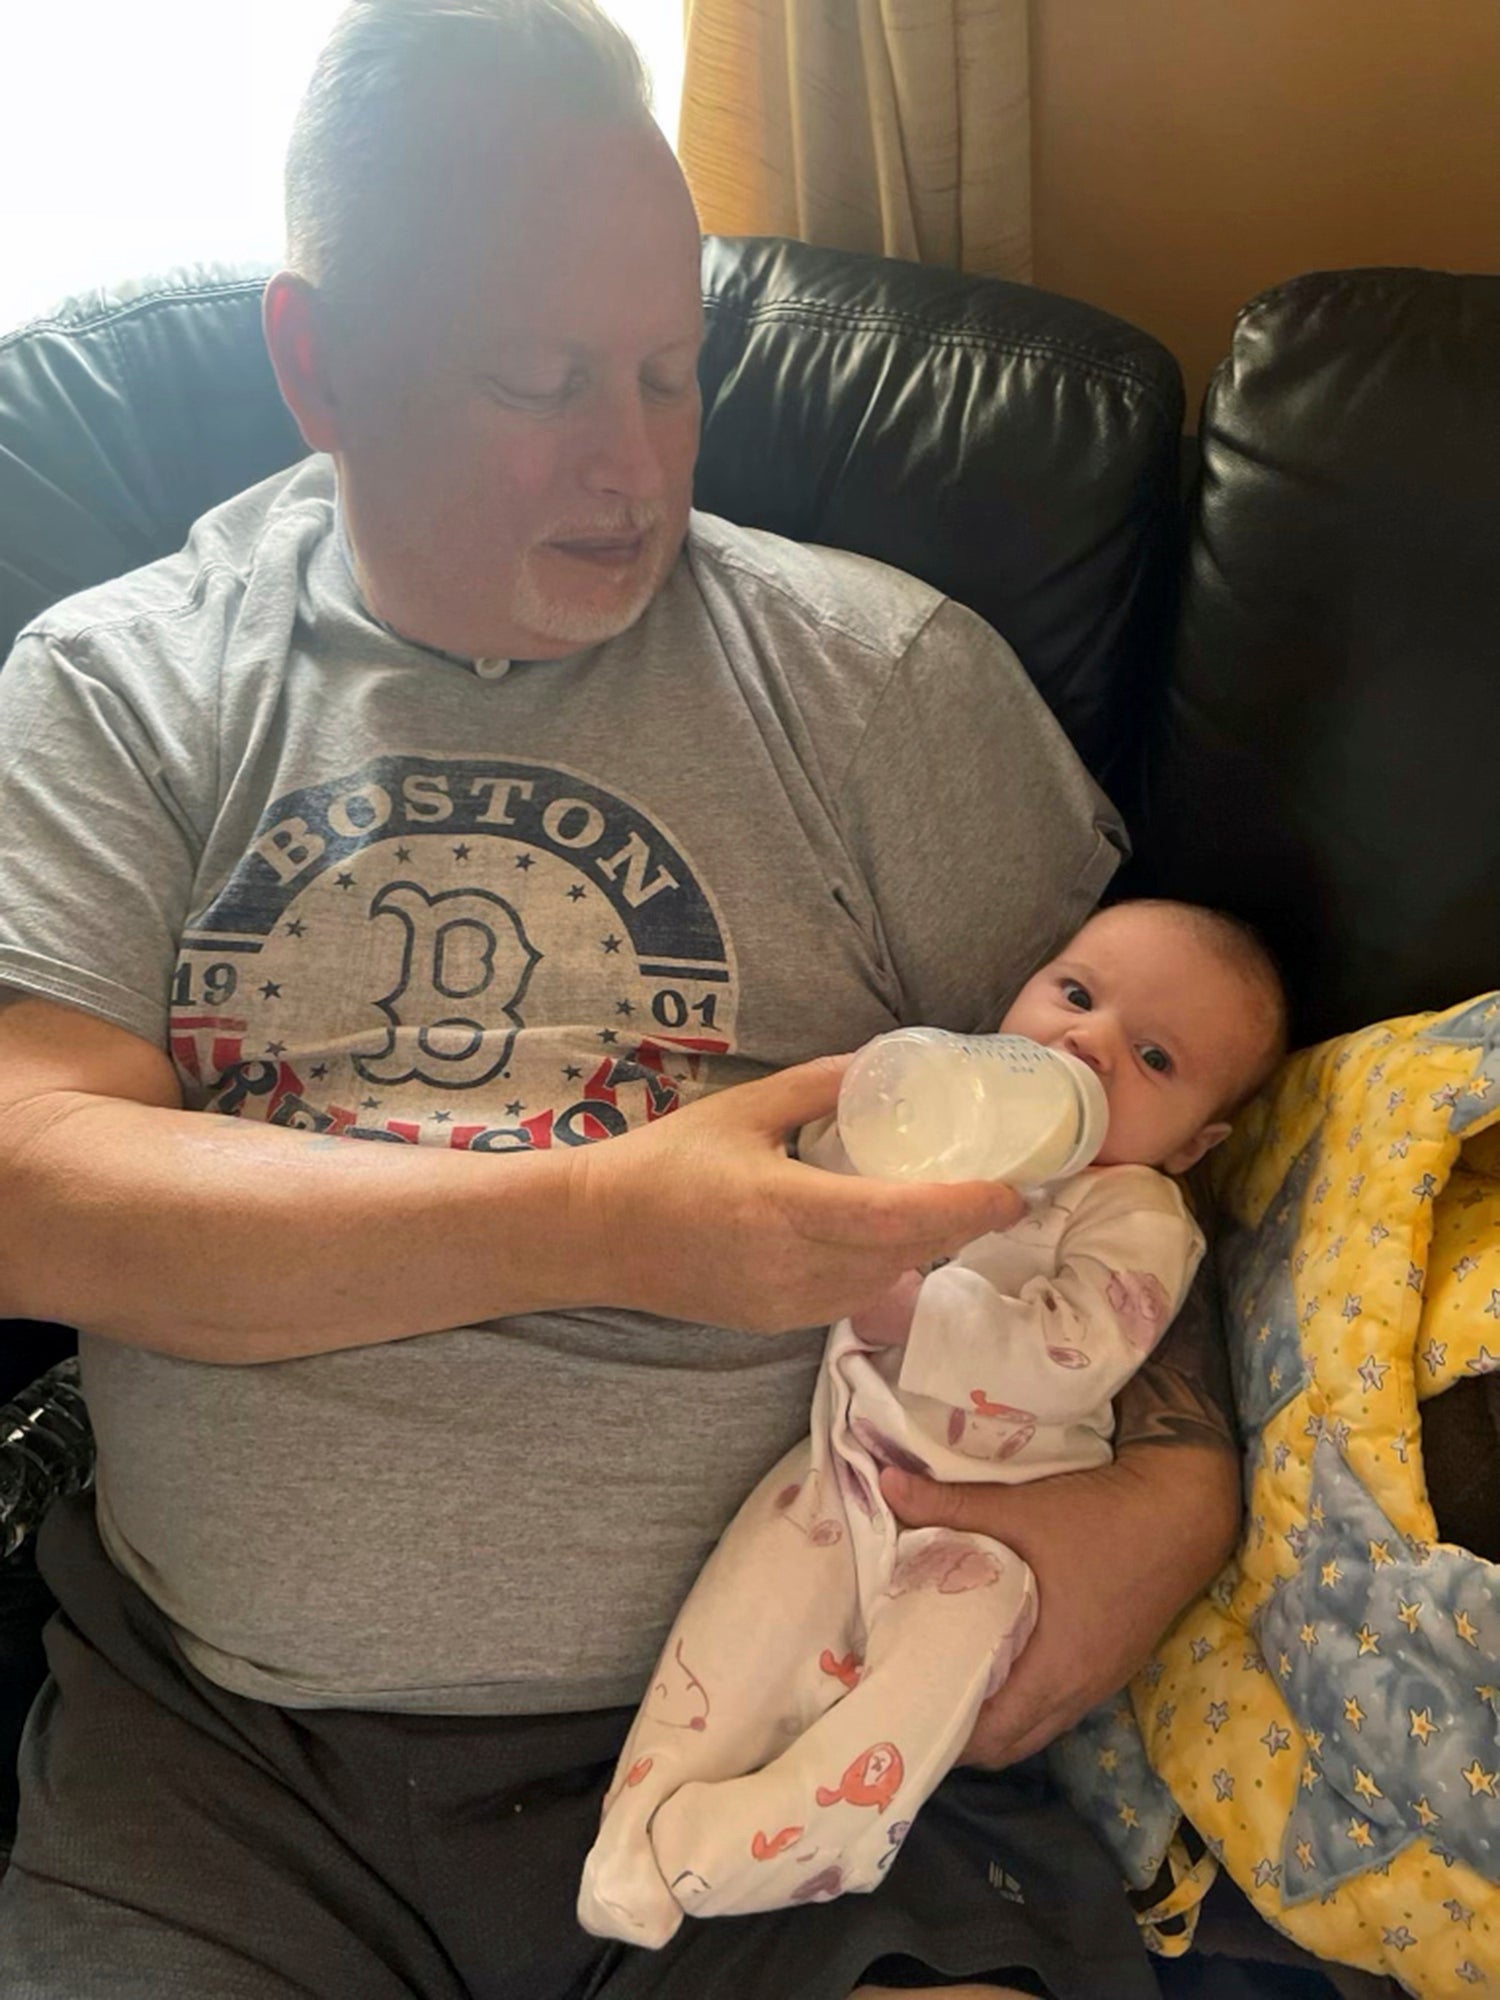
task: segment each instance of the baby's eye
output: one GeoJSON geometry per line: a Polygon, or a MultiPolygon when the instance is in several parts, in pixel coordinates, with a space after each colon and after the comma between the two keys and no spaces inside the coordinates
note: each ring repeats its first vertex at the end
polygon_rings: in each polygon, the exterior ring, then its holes
{"type": "Polygon", "coordinates": [[[1144,1064],[1158,1074],[1170,1074],[1172,1067],[1171,1057],[1157,1045],[1144,1045],[1139,1053],[1144,1064]]]}
{"type": "Polygon", "coordinates": [[[1091,997],[1087,989],[1076,981],[1065,980],[1062,985],[1063,997],[1068,1004],[1084,1011],[1090,1011],[1092,1004],[1091,997]]]}

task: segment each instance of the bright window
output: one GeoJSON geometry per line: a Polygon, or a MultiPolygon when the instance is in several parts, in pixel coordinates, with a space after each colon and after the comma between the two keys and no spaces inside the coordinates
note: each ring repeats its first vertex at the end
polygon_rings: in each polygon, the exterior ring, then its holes
{"type": "MultiPolygon", "coordinates": [[[[49,0],[42,6],[0,2],[0,71],[8,80],[0,122],[0,332],[76,292],[199,262],[275,261],[281,250],[281,164],[291,120],[314,58],[343,0],[49,0]]],[[[604,0],[607,9],[632,33],[653,74],[658,118],[674,138],[682,70],[682,0],[604,0]]]]}

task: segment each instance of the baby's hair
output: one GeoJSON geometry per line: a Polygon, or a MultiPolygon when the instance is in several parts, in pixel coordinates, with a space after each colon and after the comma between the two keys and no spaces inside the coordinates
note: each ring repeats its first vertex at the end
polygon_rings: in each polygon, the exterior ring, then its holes
{"type": "Polygon", "coordinates": [[[1207,906],[1161,898],[1131,898],[1110,906],[1160,910],[1180,919],[1256,992],[1263,1008],[1264,1046],[1249,1082],[1220,1115],[1230,1116],[1259,1092],[1288,1053],[1289,1041],[1289,1010],[1285,982],[1275,955],[1257,927],[1239,916],[1207,906]]]}

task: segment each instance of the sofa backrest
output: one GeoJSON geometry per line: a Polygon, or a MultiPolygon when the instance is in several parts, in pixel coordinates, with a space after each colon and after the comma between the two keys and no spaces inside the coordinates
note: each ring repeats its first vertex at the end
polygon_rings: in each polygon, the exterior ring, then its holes
{"type": "Polygon", "coordinates": [[[1159,686],[1179,546],[1176,520],[1182,387],[1176,361],[1147,334],[1094,308],[1019,284],[771,239],[707,240],[704,441],[697,486],[700,504],[737,521],[872,556],[920,576],[978,612],[1009,640],[1086,763],[1128,810],[1145,715],[1159,686]]]}
{"type": "Polygon", "coordinates": [[[1288,962],[1299,1039],[1311,1040],[1394,1014],[1443,1006],[1500,985],[1500,277],[1367,269],[1303,276],[1247,304],[1206,400],[1175,662],[1151,747],[1146,822],[1152,882],[1166,892],[1221,902],[1258,922],[1288,962]]]}
{"type": "MultiPolygon", "coordinates": [[[[1313,274],[1247,305],[1207,399],[1175,658],[1163,629],[1179,564],[1176,476],[1181,378],[1164,349],[1120,320],[1028,287],[778,241],[707,239],[701,504],[741,521],[867,553],[916,572],[975,608],[1008,637],[1082,754],[1126,808],[1142,855],[1130,884],[1222,904],[1257,920],[1286,960],[1302,1039],[1500,985],[1500,815],[1492,804],[1500,688],[1500,279],[1388,270],[1313,274]],[[1147,797],[1138,798],[1139,746],[1150,725],[1147,797]]],[[[0,658],[20,625],[49,601],[176,548],[199,512],[296,458],[304,448],[277,394],[258,330],[262,272],[216,271],[84,300],[0,342],[0,658]]]]}
{"type": "Polygon", "coordinates": [[[279,395],[259,327],[265,271],[202,269],[131,289],[80,295],[47,317],[0,338],[0,662],[24,624],[51,602],[175,551],[199,514],[294,461],[306,450],[279,395]]]}

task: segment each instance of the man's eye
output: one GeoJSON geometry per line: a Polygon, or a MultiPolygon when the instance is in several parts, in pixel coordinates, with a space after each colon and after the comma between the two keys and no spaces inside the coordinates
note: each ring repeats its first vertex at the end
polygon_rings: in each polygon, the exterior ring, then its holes
{"type": "Polygon", "coordinates": [[[696,372],[683,377],[642,377],[642,385],[647,394],[660,401],[680,401],[693,393],[697,383],[696,372]]]}
{"type": "Polygon", "coordinates": [[[1062,989],[1064,998],[1068,1004],[1084,1011],[1090,1010],[1092,1004],[1090,995],[1086,988],[1074,981],[1065,981],[1062,989]]]}
{"type": "Polygon", "coordinates": [[[1146,1045],[1140,1051],[1141,1059],[1147,1067],[1160,1074],[1169,1074],[1172,1068],[1171,1057],[1159,1047],[1154,1045],[1146,1045]]]}
{"type": "Polygon", "coordinates": [[[558,374],[539,371],[511,377],[497,375],[487,378],[489,388],[503,401],[527,407],[549,407],[563,402],[578,384],[575,373],[558,374]]]}

